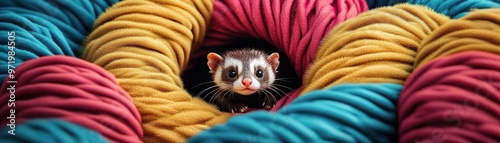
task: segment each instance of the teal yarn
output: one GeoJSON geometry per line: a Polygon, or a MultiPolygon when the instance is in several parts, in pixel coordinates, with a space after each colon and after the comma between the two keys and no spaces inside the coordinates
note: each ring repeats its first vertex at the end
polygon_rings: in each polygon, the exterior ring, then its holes
{"type": "Polygon", "coordinates": [[[63,120],[57,119],[33,119],[23,123],[15,126],[15,135],[9,134],[8,131],[12,129],[9,127],[2,127],[0,135],[0,139],[2,143],[62,143],[108,143],[108,141],[95,131],[86,128],[63,120]]]}
{"type": "Polygon", "coordinates": [[[464,16],[469,12],[474,9],[500,8],[500,0],[408,0],[409,3],[416,4],[425,5],[437,12],[448,16],[453,19],[457,19],[462,17],[464,16]]]}
{"type": "Polygon", "coordinates": [[[5,70],[0,70],[0,79],[4,79],[7,75],[8,70],[8,58],[9,46],[8,42],[14,42],[15,62],[10,64],[15,67],[25,61],[43,56],[60,55],[66,55],[75,57],[79,55],[84,40],[87,34],[92,30],[93,24],[97,17],[110,6],[119,0],[97,0],[93,1],[87,0],[80,1],[64,0],[3,0],[0,4],[0,42],[0,68],[5,70]],[[9,41],[9,33],[16,33],[10,37],[14,41],[9,41]]]}
{"type": "Polygon", "coordinates": [[[401,3],[407,3],[427,6],[437,12],[448,16],[453,19],[457,19],[464,16],[469,12],[474,9],[500,8],[500,0],[366,0],[370,10],[371,9],[377,8],[385,6],[392,6],[401,3]]]}
{"type": "Polygon", "coordinates": [[[233,117],[225,124],[219,125],[202,132],[187,141],[193,143],[200,142],[264,142],[268,143],[281,142],[361,142],[365,143],[376,142],[397,142],[397,137],[396,102],[403,85],[390,83],[384,83],[382,84],[345,84],[336,86],[326,90],[319,90],[313,91],[299,97],[293,102],[274,113],[266,111],[257,111],[233,117]]]}
{"type": "Polygon", "coordinates": [[[366,0],[367,3],[369,7],[369,9],[372,9],[381,7],[386,6],[390,6],[395,5],[400,3],[404,3],[407,1],[405,0],[366,0]]]}

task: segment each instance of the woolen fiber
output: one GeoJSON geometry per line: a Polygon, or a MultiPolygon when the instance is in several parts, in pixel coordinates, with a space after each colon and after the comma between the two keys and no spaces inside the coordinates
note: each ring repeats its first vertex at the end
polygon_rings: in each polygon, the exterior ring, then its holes
{"type": "Polygon", "coordinates": [[[439,13],[441,13],[450,17],[454,19],[460,18],[466,15],[472,10],[480,9],[499,8],[500,8],[500,1],[496,0],[446,0],[442,1],[430,0],[408,0],[409,3],[414,4],[418,4],[427,6],[439,13]]]}
{"type": "Polygon", "coordinates": [[[21,124],[17,124],[15,128],[15,135],[9,134],[8,135],[8,131],[12,129],[8,127],[3,127],[0,134],[0,139],[1,137],[3,143],[68,143],[108,143],[108,141],[95,131],[89,129],[63,120],[57,119],[33,119],[21,124]]]}
{"type": "Polygon", "coordinates": [[[206,54],[222,46],[243,38],[251,38],[263,40],[271,44],[280,51],[286,54],[294,68],[295,73],[301,78],[311,62],[313,61],[319,44],[328,31],[336,25],[367,10],[368,9],[365,0],[218,0],[214,2],[214,8],[213,17],[206,38],[200,51],[195,51],[193,58],[206,58],[206,54]]]}
{"type": "Polygon", "coordinates": [[[14,74],[14,79],[6,78],[2,85],[0,92],[0,117],[4,117],[0,121],[3,126],[12,121],[6,117],[12,116],[11,110],[15,110],[15,122],[16,124],[25,122],[30,119],[43,118],[58,118],[93,130],[101,134],[110,142],[132,142],[136,143],[141,142],[141,138],[143,134],[141,126],[141,118],[130,97],[118,84],[113,75],[98,66],[83,60],[67,56],[56,55],[54,56],[47,56],[27,61],[17,67],[14,74]]]}
{"type": "Polygon", "coordinates": [[[382,7],[387,6],[392,6],[400,3],[404,3],[408,0],[366,0],[367,3],[370,9],[373,9],[382,7]]]}
{"type": "Polygon", "coordinates": [[[94,29],[88,37],[82,58],[92,62],[104,68],[115,76],[120,86],[130,94],[135,105],[141,114],[144,133],[143,141],[148,143],[161,142],[183,142],[195,134],[212,126],[225,122],[232,114],[219,111],[216,107],[198,98],[194,98],[184,89],[180,75],[186,66],[192,49],[197,48],[201,45],[212,13],[212,1],[202,0],[185,0],[181,1],[161,0],[124,0],[111,7],[96,20],[94,29]]]}
{"type": "Polygon", "coordinates": [[[461,18],[448,23],[437,29],[436,31],[423,41],[416,57],[415,67],[420,66],[433,59],[444,56],[464,51],[475,50],[483,51],[500,54],[500,9],[485,9],[483,10],[476,10],[461,18]]]}
{"type": "Polygon", "coordinates": [[[290,142],[361,142],[365,143],[376,142],[396,142],[397,137],[396,122],[396,101],[402,87],[400,84],[388,83],[382,83],[380,84],[344,84],[323,90],[316,90],[299,97],[290,104],[282,108],[276,112],[257,111],[233,117],[225,124],[211,128],[195,136],[188,141],[192,143],[199,142],[263,142],[267,143],[290,142]]]}
{"type": "Polygon", "coordinates": [[[320,46],[314,63],[307,72],[304,81],[305,88],[302,93],[335,85],[345,83],[397,83],[402,84],[409,75],[413,69],[413,64],[420,42],[435,30],[445,23],[451,21],[448,17],[434,12],[428,8],[423,6],[407,4],[400,4],[395,6],[378,8],[361,14],[338,25],[327,35],[320,46]]]}
{"type": "Polygon", "coordinates": [[[410,76],[405,84],[398,101],[398,114],[400,143],[414,142],[498,142],[500,138],[500,57],[496,54],[489,53],[482,51],[465,51],[455,54],[438,58],[426,64],[419,68],[410,76]]]}
{"type": "MultiPolygon", "coordinates": [[[[58,0],[3,0],[0,4],[0,40],[2,41],[0,45],[0,69],[8,69],[8,56],[9,46],[14,47],[15,57],[15,63],[10,64],[16,67],[24,61],[44,56],[53,55],[60,55],[75,56],[79,55],[84,38],[91,29],[93,23],[99,14],[118,0],[80,1],[58,0]],[[8,44],[7,40],[12,39],[12,44],[8,44]]],[[[0,70],[0,79],[4,79],[7,74],[7,70],[0,70]]]]}

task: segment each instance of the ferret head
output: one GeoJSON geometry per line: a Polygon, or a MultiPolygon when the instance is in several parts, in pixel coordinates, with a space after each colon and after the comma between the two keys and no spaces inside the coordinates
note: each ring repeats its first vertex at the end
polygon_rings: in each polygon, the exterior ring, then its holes
{"type": "Polygon", "coordinates": [[[253,94],[259,90],[267,88],[272,85],[275,80],[277,70],[279,63],[279,53],[273,53],[269,56],[263,52],[251,49],[244,49],[242,50],[228,51],[221,56],[215,53],[209,53],[207,56],[208,61],[207,63],[211,73],[212,73],[214,83],[220,88],[224,90],[231,90],[242,95],[249,95],[253,94]]]}

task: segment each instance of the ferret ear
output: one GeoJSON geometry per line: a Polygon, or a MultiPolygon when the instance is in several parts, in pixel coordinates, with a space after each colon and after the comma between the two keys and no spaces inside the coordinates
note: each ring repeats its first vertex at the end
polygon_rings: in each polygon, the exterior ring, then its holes
{"type": "Polygon", "coordinates": [[[210,73],[214,73],[216,69],[219,64],[223,59],[221,56],[215,53],[212,52],[207,55],[208,62],[207,63],[207,64],[210,70],[210,73]]]}
{"type": "Polygon", "coordinates": [[[273,71],[275,71],[276,72],[279,65],[280,64],[279,59],[279,54],[275,52],[276,53],[273,53],[267,57],[267,60],[271,65],[273,69],[273,71]]]}

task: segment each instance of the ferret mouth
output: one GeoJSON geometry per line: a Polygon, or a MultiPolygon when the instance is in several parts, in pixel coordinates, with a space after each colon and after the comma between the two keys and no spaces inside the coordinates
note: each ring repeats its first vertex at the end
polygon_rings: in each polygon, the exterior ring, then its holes
{"type": "Polygon", "coordinates": [[[249,95],[254,93],[258,90],[255,89],[246,88],[238,90],[236,92],[243,95],[249,95]]]}

